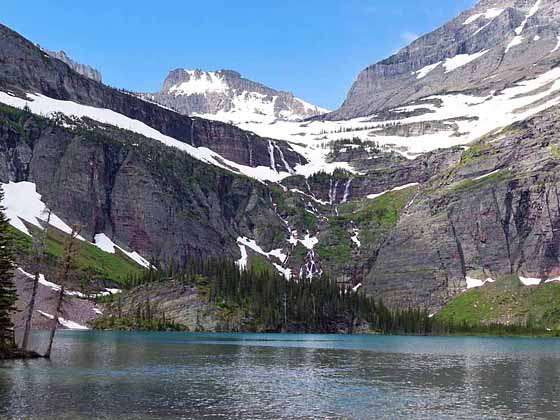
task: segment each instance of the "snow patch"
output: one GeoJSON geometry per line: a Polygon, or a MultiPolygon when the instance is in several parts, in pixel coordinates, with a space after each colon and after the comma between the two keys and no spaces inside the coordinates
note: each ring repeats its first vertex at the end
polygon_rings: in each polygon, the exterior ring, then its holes
{"type": "Polygon", "coordinates": [[[317,237],[312,237],[308,234],[306,234],[303,240],[299,240],[299,241],[303,246],[309,250],[313,250],[315,245],[319,242],[317,237]]]}
{"type": "Polygon", "coordinates": [[[150,268],[151,266],[150,262],[139,254],[140,253],[128,251],[121,247],[117,245],[109,238],[103,233],[94,235],[94,245],[95,245],[102,250],[111,254],[116,253],[115,249],[118,249],[139,265],[145,268],[150,268]]]}
{"type": "Polygon", "coordinates": [[[177,95],[188,95],[225,92],[228,90],[228,86],[221,76],[213,72],[204,72],[189,70],[187,70],[190,80],[173,86],[169,89],[169,93],[177,95]]]}
{"type": "Polygon", "coordinates": [[[419,70],[415,72],[412,73],[416,75],[417,75],[417,79],[419,80],[425,77],[442,63],[442,61],[438,62],[430,65],[428,65],[419,70]]]}
{"type": "Polygon", "coordinates": [[[521,24],[515,30],[516,35],[521,35],[527,23],[529,18],[536,14],[540,7],[542,0],[537,0],[536,2],[530,10],[521,24]]]}
{"type": "Polygon", "coordinates": [[[471,16],[462,24],[464,25],[468,25],[475,22],[476,21],[481,18],[489,19],[493,19],[501,15],[505,9],[493,8],[489,8],[486,12],[482,13],[479,13],[471,16]]]}
{"type": "Polygon", "coordinates": [[[492,283],[496,281],[488,277],[486,280],[481,280],[473,278],[467,276],[465,279],[467,284],[467,289],[477,288],[481,287],[485,284],[488,283],[492,283]]]}
{"type": "MultiPolygon", "coordinates": [[[[18,230],[30,236],[32,236],[23,222],[23,220],[43,230],[42,222],[46,222],[48,214],[48,210],[46,205],[41,199],[41,195],[37,193],[35,184],[30,182],[10,182],[7,184],[2,184],[2,188],[4,192],[4,198],[0,204],[6,208],[5,213],[11,225],[18,230]]],[[[51,213],[50,224],[60,230],[68,234],[72,234],[72,228],[69,226],[53,213],[51,213]]],[[[77,239],[84,240],[80,235],[77,239]]]]}
{"type": "Polygon", "coordinates": [[[535,278],[528,278],[520,276],[519,275],[519,279],[523,285],[528,286],[532,286],[539,285],[542,281],[541,279],[535,278]]]}
{"type": "Polygon", "coordinates": [[[133,119],[112,110],[83,105],[70,101],[57,100],[38,94],[27,94],[27,101],[0,91],[0,102],[21,109],[28,106],[33,113],[49,117],[57,113],[80,118],[86,117],[98,122],[134,132],[160,142],[168,146],[176,148],[203,162],[216,166],[229,171],[240,173],[259,180],[277,182],[291,175],[287,172],[277,172],[267,167],[260,166],[256,168],[239,164],[224,158],[216,152],[204,147],[195,147],[166,135],[138,120],[133,119]]]}
{"type": "Polygon", "coordinates": [[[471,54],[459,54],[454,57],[446,59],[443,65],[444,65],[445,69],[445,73],[449,73],[457,69],[466,65],[471,62],[476,60],[486,54],[490,50],[484,50],[477,53],[471,54]]]}
{"type": "Polygon", "coordinates": [[[419,183],[410,183],[404,185],[393,188],[394,189],[384,191],[380,193],[374,194],[370,194],[366,197],[369,199],[374,199],[383,195],[387,193],[401,190],[419,185],[419,183]]]}
{"type": "Polygon", "coordinates": [[[512,48],[521,44],[523,43],[524,37],[517,34],[507,46],[505,52],[506,53],[512,48]]]}
{"type": "Polygon", "coordinates": [[[553,53],[559,50],[560,48],[560,35],[558,36],[557,37],[557,42],[556,46],[552,49],[550,53],[553,53]]]}
{"type": "MultiPolygon", "coordinates": [[[[64,327],[68,329],[75,330],[89,330],[89,328],[76,322],[60,317],[58,317],[58,322],[64,327]]],[[[36,311],[46,318],[53,320],[54,319],[54,315],[49,314],[40,310],[36,311]]]]}
{"type": "Polygon", "coordinates": [[[361,247],[361,242],[359,239],[359,229],[355,228],[353,230],[353,235],[351,238],[352,242],[359,248],[361,247]]]}
{"type": "Polygon", "coordinates": [[[104,251],[108,253],[113,254],[115,253],[115,245],[106,235],[102,233],[103,234],[96,234],[94,237],[94,244],[99,248],[104,251]]]}
{"type": "Polygon", "coordinates": [[[474,179],[474,180],[478,180],[483,179],[487,177],[491,176],[499,172],[500,170],[500,168],[489,173],[479,176],[475,178],[474,179]]]}

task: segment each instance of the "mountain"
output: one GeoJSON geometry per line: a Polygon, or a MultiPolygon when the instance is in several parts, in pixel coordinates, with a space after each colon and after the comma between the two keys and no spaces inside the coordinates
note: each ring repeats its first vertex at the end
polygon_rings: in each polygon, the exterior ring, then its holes
{"type": "MultiPolygon", "coordinates": [[[[0,27],[0,143],[0,181],[8,192],[6,206],[14,227],[26,236],[46,222],[41,210],[49,206],[57,217],[55,227],[62,236],[74,224],[81,224],[84,242],[103,253],[101,259],[118,256],[147,266],[147,260],[182,263],[199,257],[221,257],[236,261],[240,268],[271,271],[291,280],[314,281],[327,274],[341,284],[382,299],[392,307],[423,307],[435,313],[469,288],[515,276],[522,288],[557,282],[560,275],[558,178],[559,168],[560,67],[554,40],[560,29],[556,1],[531,2],[484,1],[441,28],[421,38],[368,73],[380,88],[356,97],[336,112],[303,120],[277,117],[273,112],[262,118],[231,118],[235,125],[188,115],[193,109],[173,110],[179,106],[200,106],[205,116],[235,115],[241,108],[220,108],[220,97],[236,90],[223,80],[241,78],[228,72],[210,73],[177,71],[164,88],[177,103],[163,103],[156,97],[112,89],[79,74],[63,62],[45,55],[27,40],[5,27],[0,27]],[[26,196],[25,205],[13,205],[26,196]]],[[[123,285],[122,281],[98,273],[95,278],[103,287],[123,285]]],[[[167,290],[165,285],[152,288],[162,302],[167,290]]],[[[172,296],[181,296],[182,286],[175,284],[172,296]]]]}
{"type": "Polygon", "coordinates": [[[278,91],[263,85],[244,78],[237,72],[230,70],[224,70],[212,72],[197,70],[176,69],[170,72],[164,82],[162,90],[158,93],[142,95],[149,99],[188,115],[194,115],[229,122],[289,120],[300,120],[324,114],[327,110],[308,103],[288,92],[278,91]]]}
{"type": "Polygon", "coordinates": [[[560,22],[560,5],[555,0],[482,0],[473,8],[436,30],[421,37],[394,55],[367,68],[359,74],[340,109],[329,115],[329,119],[346,119],[367,116],[433,95],[468,94],[474,93],[479,96],[498,95],[505,89],[522,80],[529,80],[554,68],[560,58],[560,37],[558,29],[560,22]]]}
{"type": "Polygon", "coordinates": [[[45,53],[52,57],[60,60],[66,64],[78,73],[95,81],[102,83],[102,76],[100,72],[96,69],[88,65],[79,63],[70,58],[66,53],[62,50],[58,52],[45,49],[40,47],[45,53]]]}

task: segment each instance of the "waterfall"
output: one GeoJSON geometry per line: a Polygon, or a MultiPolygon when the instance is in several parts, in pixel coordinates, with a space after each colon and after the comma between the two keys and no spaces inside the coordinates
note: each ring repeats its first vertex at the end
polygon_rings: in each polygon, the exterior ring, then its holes
{"type": "Polygon", "coordinates": [[[337,190],[339,182],[338,179],[333,185],[333,182],[332,177],[330,181],[329,196],[330,205],[335,204],[336,200],[337,190]]]}
{"type": "Polygon", "coordinates": [[[345,188],[344,195],[342,200],[341,203],[346,203],[348,200],[350,190],[350,186],[353,179],[354,178],[350,178],[347,182],[345,188]]]}
{"type": "Polygon", "coordinates": [[[253,152],[252,143],[250,140],[248,135],[246,135],[247,143],[248,141],[249,159],[249,166],[253,167],[254,166],[253,161],[253,152]]]}
{"type": "Polygon", "coordinates": [[[274,146],[272,142],[273,141],[269,141],[269,145],[268,147],[270,158],[270,165],[273,170],[276,171],[276,166],[274,154],[274,146]]]}
{"type": "Polygon", "coordinates": [[[275,144],[274,145],[278,151],[281,159],[288,173],[293,174],[294,172],[293,170],[288,163],[285,158],[283,152],[280,147],[275,144]]]}

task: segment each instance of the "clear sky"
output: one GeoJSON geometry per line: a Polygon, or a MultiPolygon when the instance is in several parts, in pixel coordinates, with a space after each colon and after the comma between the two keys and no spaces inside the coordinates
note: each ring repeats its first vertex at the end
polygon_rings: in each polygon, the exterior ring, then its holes
{"type": "Polygon", "coordinates": [[[107,84],[132,90],[152,92],[159,90],[169,70],[176,68],[199,68],[204,70],[233,69],[250,79],[261,82],[277,89],[288,90],[315,104],[333,109],[340,105],[359,71],[371,64],[390,55],[420,34],[431,31],[474,4],[475,0],[188,0],[100,0],[92,1],[70,0],[3,0],[0,12],[0,21],[33,41],[49,49],[64,50],[75,59],[99,68],[107,84]]]}

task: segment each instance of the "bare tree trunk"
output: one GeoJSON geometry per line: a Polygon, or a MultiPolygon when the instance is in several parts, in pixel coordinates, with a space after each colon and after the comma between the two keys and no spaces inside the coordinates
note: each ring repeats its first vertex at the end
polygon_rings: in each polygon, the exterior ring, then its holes
{"type": "Polygon", "coordinates": [[[60,312],[61,314],[62,309],[64,294],[64,287],[62,286],[59,292],[55,313],[54,312],[51,328],[48,347],[46,352],[44,355],[45,358],[50,358],[53,343],[56,332],[58,325],[58,316],[60,312]]]}
{"type": "Polygon", "coordinates": [[[40,274],[48,232],[52,211],[49,209],[42,236],[40,242],[36,246],[36,265],[34,274],[32,291],[27,310],[27,314],[25,322],[23,337],[21,346],[23,350],[28,350],[29,341],[29,337],[31,329],[36,297],[38,289],[40,274]]]}
{"type": "Polygon", "coordinates": [[[55,312],[53,315],[53,319],[47,351],[43,357],[50,358],[52,347],[58,324],[59,315],[61,315],[63,311],[64,297],[65,296],[64,285],[69,279],[73,261],[75,256],[75,244],[80,231],[79,227],[74,226],[65,248],[64,253],[63,262],[60,279],[61,283],[61,288],[59,293],[55,312]]]}
{"type": "Polygon", "coordinates": [[[37,271],[34,276],[32,292],[30,300],[28,306],[28,310],[25,322],[24,329],[23,337],[21,346],[23,350],[28,350],[28,344],[32,321],[36,297],[37,292],[39,283],[39,274],[37,271]]]}

